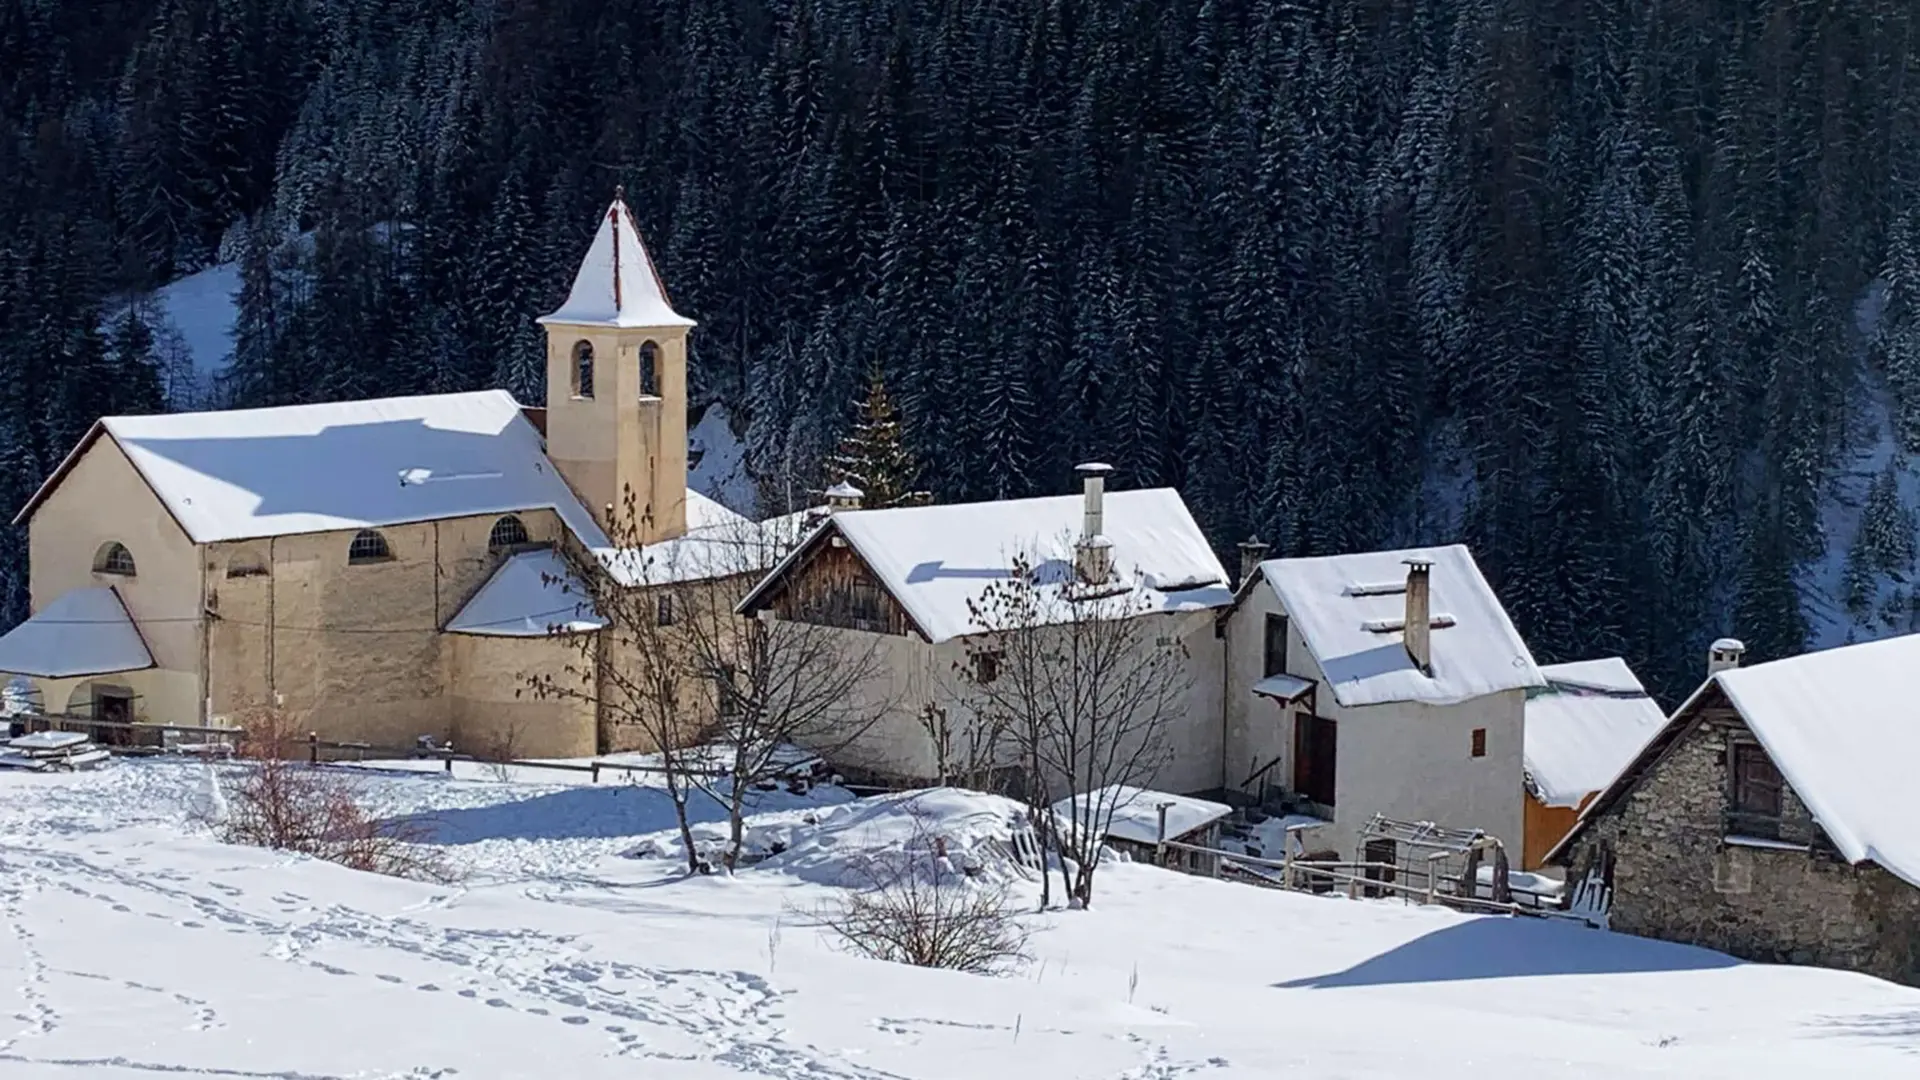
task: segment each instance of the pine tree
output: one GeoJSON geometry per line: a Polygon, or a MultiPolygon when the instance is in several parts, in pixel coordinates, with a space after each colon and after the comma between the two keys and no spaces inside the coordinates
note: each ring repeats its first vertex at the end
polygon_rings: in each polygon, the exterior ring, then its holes
{"type": "Polygon", "coordinates": [[[867,394],[857,405],[857,412],[852,428],[829,458],[827,483],[849,482],[863,491],[865,507],[878,508],[925,504],[930,501],[930,493],[914,487],[920,471],[904,441],[901,423],[885,387],[883,373],[876,367],[869,372],[867,394]]]}

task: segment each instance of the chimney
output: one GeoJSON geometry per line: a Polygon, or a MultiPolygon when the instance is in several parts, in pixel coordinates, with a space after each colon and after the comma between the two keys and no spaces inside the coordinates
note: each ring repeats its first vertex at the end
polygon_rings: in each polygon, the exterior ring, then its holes
{"type": "Polygon", "coordinates": [[[1411,660],[1424,674],[1432,675],[1430,576],[1432,561],[1423,557],[1413,557],[1405,560],[1408,570],[1405,593],[1405,617],[1403,637],[1406,650],[1411,660]]]}
{"type": "Polygon", "coordinates": [[[862,508],[864,492],[844,478],[841,482],[828,489],[825,494],[830,513],[842,510],[857,510],[862,508]]]}
{"type": "Polygon", "coordinates": [[[1105,479],[1112,471],[1112,466],[1104,463],[1087,463],[1075,467],[1083,480],[1084,502],[1083,532],[1076,546],[1076,568],[1081,581],[1091,585],[1105,585],[1110,575],[1112,558],[1111,543],[1104,535],[1104,518],[1103,503],[1105,479]]]}
{"type": "Polygon", "coordinates": [[[1268,551],[1268,545],[1258,540],[1256,535],[1240,543],[1238,547],[1240,555],[1239,574],[1236,584],[1243,584],[1249,580],[1268,551]]]}
{"type": "Polygon", "coordinates": [[[1708,671],[1709,678],[1722,671],[1739,668],[1746,648],[1741,640],[1730,638],[1720,638],[1712,643],[1709,650],[1708,671]]]}

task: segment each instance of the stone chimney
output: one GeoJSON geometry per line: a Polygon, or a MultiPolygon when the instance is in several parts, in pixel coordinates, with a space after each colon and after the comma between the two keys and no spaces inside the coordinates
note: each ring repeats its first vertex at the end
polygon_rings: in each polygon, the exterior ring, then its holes
{"type": "Polygon", "coordinates": [[[857,510],[862,508],[864,492],[846,480],[842,481],[828,489],[825,493],[829,513],[844,510],[857,510]]]}
{"type": "Polygon", "coordinates": [[[1248,581],[1264,559],[1269,546],[1254,536],[1238,544],[1240,557],[1239,572],[1236,584],[1243,584],[1248,581]]]}
{"type": "Polygon", "coordinates": [[[1419,670],[1428,675],[1432,674],[1430,576],[1432,561],[1420,556],[1405,560],[1408,570],[1405,593],[1405,618],[1403,636],[1406,652],[1419,670]]]}
{"type": "Polygon", "coordinates": [[[1722,671],[1739,668],[1746,648],[1742,641],[1732,638],[1720,638],[1712,643],[1709,650],[1708,671],[1709,678],[1722,671]]]}
{"type": "Polygon", "coordinates": [[[1104,536],[1104,487],[1106,476],[1112,472],[1112,466],[1104,463],[1087,463],[1075,467],[1083,481],[1084,503],[1083,531],[1075,547],[1076,572],[1083,582],[1090,585],[1105,585],[1110,577],[1112,560],[1111,542],[1104,536]]]}

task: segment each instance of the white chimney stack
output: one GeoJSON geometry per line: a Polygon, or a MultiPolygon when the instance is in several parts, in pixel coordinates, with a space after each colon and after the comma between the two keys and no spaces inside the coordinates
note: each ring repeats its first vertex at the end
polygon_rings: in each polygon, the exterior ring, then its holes
{"type": "Polygon", "coordinates": [[[1075,467],[1083,480],[1084,504],[1083,532],[1076,546],[1076,561],[1079,575],[1086,584],[1099,585],[1106,584],[1111,568],[1111,543],[1104,537],[1104,482],[1114,467],[1104,463],[1086,463],[1075,467]]]}
{"type": "Polygon", "coordinates": [[[1430,576],[1432,561],[1421,556],[1405,559],[1408,570],[1405,593],[1405,615],[1403,637],[1406,650],[1411,660],[1421,672],[1428,675],[1432,673],[1430,576]]]}
{"type": "Polygon", "coordinates": [[[1732,638],[1720,638],[1712,643],[1709,650],[1708,673],[1709,678],[1720,672],[1740,667],[1746,647],[1742,641],[1732,638]]]}
{"type": "Polygon", "coordinates": [[[841,510],[858,510],[863,506],[864,492],[844,478],[841,482],[826,490],[825,495],[830,512],[841,510]]]}

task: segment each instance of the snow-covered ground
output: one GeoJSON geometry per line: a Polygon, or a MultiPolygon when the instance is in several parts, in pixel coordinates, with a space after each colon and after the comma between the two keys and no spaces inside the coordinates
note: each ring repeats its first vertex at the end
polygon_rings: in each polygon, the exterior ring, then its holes
{"type": "Polygon", "coordinates": [[[669,860],[619,857],[660,820],[643,786],[533,784],[388,773],[360,778],[389,813],[433,813],[446,826],[440,841],[478,874],[453,887],[368,876],[309,860],[219,844],[181,821],[203,774],[192,764],[126,761],[89,775],[0,775],[0,1076],[124,1080],[161,1073],[230,1077],[618,1077],[949,1078],[1168,1080],[1177,1077],[1794,1076],[1911,1077],[1920,1066],[1920,993],[1840,972],[1740,964],[1718,954],[1540,921],[1475,918],[1413,907],[1281,893],[1122,863],[1102,870],[1092,911],[1033,915],[1035,961],[1022,975],[997,979],[884,965],[836,952],[809,923],[852,853],[901,837],[909,803],[963,845],[984,844],[1010,808],[980,796],[939,793],[889,803],[790,797],[762,825],[787,829],[787,851],[732,878],[680,878],[669,860]]]}

